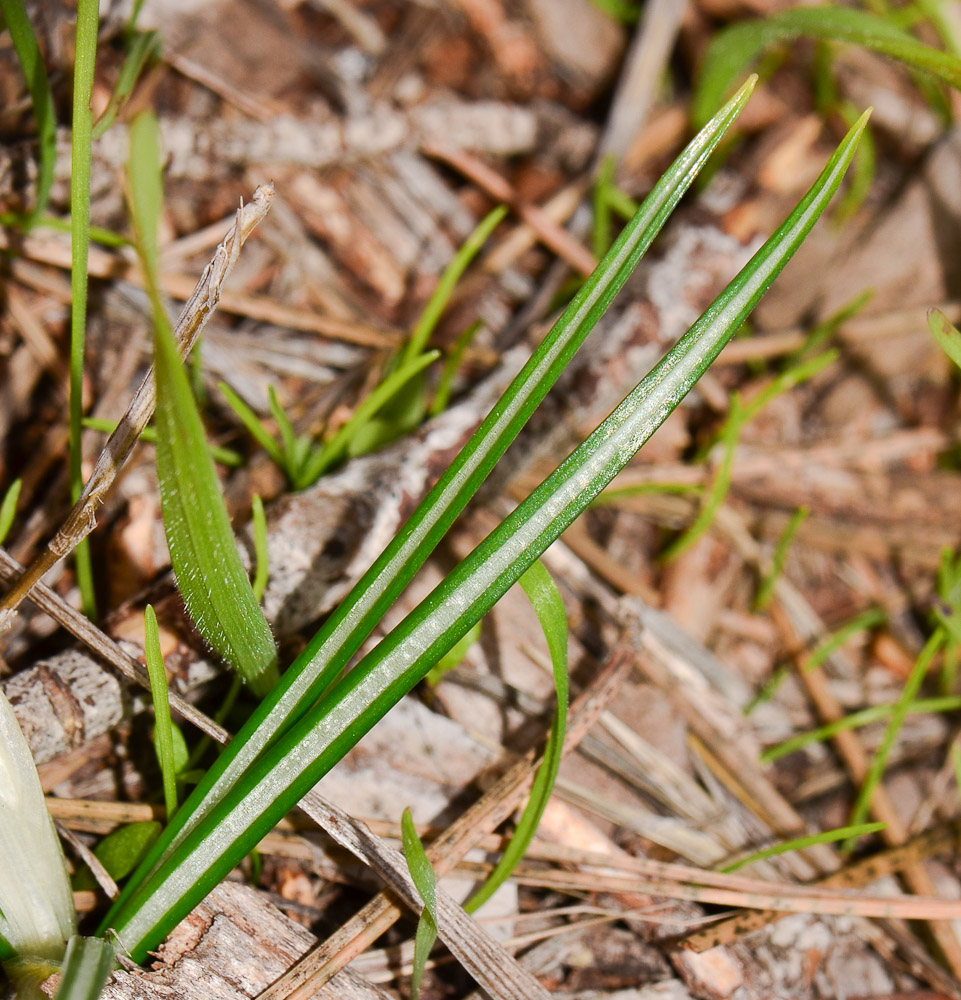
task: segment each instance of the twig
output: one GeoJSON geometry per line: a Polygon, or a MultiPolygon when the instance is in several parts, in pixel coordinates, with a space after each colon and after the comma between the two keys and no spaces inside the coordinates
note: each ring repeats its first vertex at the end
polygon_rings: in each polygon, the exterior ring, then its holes
{"type": "MultiPolygon", "coordinates": [[[[154,376],[152,367],[141,384],[122,419],[107,441],[79,498],[45,551],[32,563],[0,602],[0,633],[8,626],[18,605],[45,573],[74,549],[95,528],[97,507],[102,503],[116,476],[153,413],[155,402],[154,376]]],[[[222,286],[237,260],[241,247],[268,211],[274,194],[272,184],[258,187],[251,201],[239,209],[234,225],[219,245],[179,318],[175,332],[181,355],[187,356],[220,300],[222,286]]]]}

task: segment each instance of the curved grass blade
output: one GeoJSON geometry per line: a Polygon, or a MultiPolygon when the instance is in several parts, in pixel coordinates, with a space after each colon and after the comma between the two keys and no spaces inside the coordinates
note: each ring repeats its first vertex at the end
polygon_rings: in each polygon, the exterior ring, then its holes
{"type": "Polygon", "coordinates": [[[29,91],[37,125],[39,148],[39,156],[35,203],[27,222],[28,229],[35,225],[46,208],[53,182],[56,159],[56,113],[48,78],[35,36],[22,0],[0,0],[0,10],[7,27],[29,91]]]}
{"type": "Polygon", "coordinates": [[[185,835],[189,829],[281,731],[299,718],[343,669],[470,500],[601,317],[750,96],[755,82],[752,78],[684,150],[660,180],[595,271],[451,465],[405,525],[329,618],[295,663],[285,672],[281,684],[264,700],[178,813],[176,827],[168,827],[162,840],[139,874],[140,878],[185,835]]]}
{"type": "Polygon", "coordinates": [[[835,5],[790,9],[769,17],[736,24],[718,33],[712,42],[702,66],[695,94],[692,100],[692,118],[695,123],[706,121],[742,72],[751,66],[766,48],[803,37],[857,44],[899,61],[913,68],[936,77],[956,89],[961,89],[961,57],[928,46],[889,22],[872,14],[835,5]]]}
{"type": "Polygon", "coordinates": [[[530,797],[508,846],[483,885],[463,907],[469,913],[474,912],[495,893],[522,859],[534,837],[553,790],[562,759],[567,717],[569,682],[567,649],[568,625],[562,598],[556,584],[539,560],[532,564],[519,581],[536,612],[547,642],[552,664],[556,697],[556,707],[542,762],[533,782],[530,797]]]}
{"type": "Polygon", "coordinates": [[[880,822],[873,822],[849,826],[793,839],[760,850],[718,869],[722,873],[727,874],[735,872],[751,864],[790,852],[803,850],[817,845],[831,843],[851,837],[866,836],[886,829],[888,823],[880,822]]]}
{"type": "MultiPolygon", "coordinates": [[[[72,122],[70,199],[71,209],[71,326],[69,380],[69,456],[71,500],[75,504],[83,491],[82,458],[82,383],[87,309],[90,226],[90,189],[92,146],[92,114],[90,109],[93,87],[99,19],[99,0],[78,0],[77,4],[72,122]]],[[[97,614],[89,544],[85,539],[75,549],[77,581],[81,594],[84,613],[92,619],[97,614]]]]}
{"type": "Polygon", "coordinates": [[[424,904],[417,926],[410,989],[412,1000],[419,1000],[421,983],[425,966],[438,935],[436,904],[436,875],[417,832],[409,808],[404,808],[401,823],[403,851],[412,879],[424,904]]]}
{"type": "Polygon", "coordinates": [[[409,339],[403,349],[400,360],[401,365],[409,364],[423,352],[457,284],[486,241],[507,214],[506,206],[498,206],[490,212],[475,228],[444,270],[440,280],[419,318],[409,339]]]}
{"type": "Polygon", "coordinates": [[[155,419],[157,464],[164,524],[172,563],[182,597],[194,623],[216,652],[244,678],[255,694],[264,695],[278,680],[276,649],[269,629],[239,558],[212,461],[207,448],[205,433],[158,289],[157,228],[162,197],[159,136],[155,117],[143,113],[131,124],[130,195],[138,246],[154,311],[155,372],[157,396],[155,419]]]}
{"type": "Polygon", "coordinates": [[[252,519],[255,559],[255,571],[252,586],[254,596],[258,603],[262,602],[269,576],[269,555],[267,541],[267,528],[266,517],[263,502],[260,496],[255,494],[252,499],[252,519]]]}
{"type": "Polygon", "coordinates": [[[299,476],[298,489],[311,485],[333,464],[345,457],[349,445],[353,438],[371,419],[384,406],[413,378],[440,357],[440,351],[433,350],[415,356],[411,361],[405,362],[385,379],[365,398],[345,425],[317,452],[308,460],[299,476]]]}
{"type": "Polygon", "coordinates": [[[843,140],[815,184],[789,217],[695,324],[588,439],[487,537],[440,585],[295,724],[283,730],[226,794],[204,807],[170,839],[177,851],[163,850],[145,863],[146,875],[106,918],[135,959],[141,959],[344,754],[481,618],[591,502],[663,422],[717,356],[806,237],[839,186],[867,120],[866,114],[843,140]]]}
{"type": "Polygon", "coordinates": [[[149,60],[159,58],[161,46],[159,36],[154,30],[134,36],[107,106],[95,125],[92,138],[96,139],[103,135],[114,123],[130,97],[141,73],[149,60]]]}
{"type": "Polygon", "coordinates": [[[168,696],[167,677],[159,639],[158,623],[153,606],[148,604],[145,610],[145,657],[154,709],[155,723],[154,737],[156,753],[161,770],[166,811],[168,819],[173,817],[177,808],[176,767],[174,759],[174,741],[168,696]]]}

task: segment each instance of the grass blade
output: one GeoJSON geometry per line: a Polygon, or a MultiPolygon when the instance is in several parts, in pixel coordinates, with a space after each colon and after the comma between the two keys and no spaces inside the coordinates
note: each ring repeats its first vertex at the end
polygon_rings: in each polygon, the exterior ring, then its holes
{"type": "MultiPolygon", "coordinates": [[[[145,876],[107,917],[134,958],[139,960],[191,909],[298,800],[481,618],[591,502],[663,422],[719,354],[806,237],[840,185],[867,120],[866,114],[843,140],[815,184],[789,217],[695,324],[588,439],[443,580],[441,584],[296,723],[283,730],[226,793],[203,805],[145,864],[145,876]]],[[[224,778],[217,771],[202,795],[224,778]]]]}
{"type": "Polygon", "coordinates": [[[37,125],[39,148],[39,156],[35,203],[27,222],[28,229],[35,225],[46,208],[53,182],[56,159],[56,112],[47,74],[31,24],[27,15],[23,0],[0,0],[0,10],[7,27],[29,91],[37,125]]]}
{"type": "Polygon", "coordinates": [[[569,688],[568,659],[567,655],[568,625],[562,598],[554,580],[540,561],[533,564],[519,580],[538,617],[547,642],[552,664],[556,697],[556,707],[542,762],[533,782],[530,797],[510,842],[484,884],[464,906],[468,913],[474,912],[489,899],[506,880],[523,857],[534,837],[552,792],[563,756],[563,746],[566,730],[569,688]]]}
{"type": "Polygon", "coordinates": [[[116,956],[112,945],[103,939],[74,935],[69,942],[65,956],[61,980],[54,1000],[98,1000],[104,985],[114,969],[116,956]]]}
{"type": "Polygon", "coordinates": [[[771,562],[769,571],[764,577],[759,586],[754,602],[754,611],[759,612],[765,610],[773,598],[776,584],[783,571],[788,552],[798,531],[810,513],[810,508],[803,506],[794,512],[784,529],[777,543],[771,562]]]}
{"type": "MultiPolygon", "coordinates": [[[[889,718],[896,708],[896,704],[884,704],[871,707],[845,716],[833,722],[803,733],[768,748],[761,753],[760,758],[761,763],[772,763],[813,743],[825,742],[842,732],[861,727],[889,718]]],[[[961,710],[961,696],[942,696],[917,701],[909,706],[908,714],[928,714],[961,710]]]]}
{"type": "Polygon", "coordinates": [[[773,45],[793,41],[801,37],[858,44],[937,78],[957,89],[961,89],[961,60],[955,55],[928,46],[886,20],[865,12],[831,5],[790,9],[769,17],[736,24],[718,33],[712,42],[702,66],[697,88],[692,101],[692,117],[695,123],[706,121],[732,86],[739,74],[752,65],[764,50],[773,45]]]}
{"type": "Polygon", "coordinates": [[[93,139],[99,138],[112,126],[131,95],[138,79],[148,61],[159,57],[161,45],[159,36],[154,30],[137,35],[133,39],[107,106],[93,129],[93,139]]]}
{"type": "MultiPolygon", "coordinates": [[[[906,717],[916,700],[918,691],[934,659],[945,639],[945,632],[939,628],[929,639],[918,656],[892,712],[887,728],[862,784],[851,812],[851,826],[861,823],[868,814],[875,789],[881,781],[892,749],[906,717]]],[[[856,838],[852,837],[844,846],[846,850],[852,849],[856,838]]]]}
{"type": "MultiPolygon", "coordinates": [[[[233,742],[223,752],[183,807],[139,872],[139,880],[169,854],[275,738],[300,718],[344,667],[432,551],[529,418],[619,290],[750,96],[754,81],[749,81],[729,104],[691,142],[657,184],[609,252],[461,452],[402,529],[329,618],[295,663],[286,671],[280,685],[261,703],[233,742]]],[[[116,903],[119,909],[137,881],[133,879],[116,903]]]]}
{"type": "Polygon", "coordinates": [[[159,168],[159,134],[154,116],[144,113],[131,124],[130,195],[138,245],[154,310],[154,338],[157,397],[155,421],[157,436],[156,454],[164,524],[172,563],[182,597],[194,623],[216,652],[244,678],[255,694],[264,695],[278,679],[276,652],[271,634],[239,558],[202,424],[157,286],[157,227],[162,196],[159,168]]]}
{"type": "MultiPolygon", "coordinates": [[[[88,284],[88,267],[90,228],[90,185],[92,146],[92,114],[90,109],[95,67],[99,9],[98,0],[78,0],[77,7],[72,124],[70,197],[71,203],[71,325],[69,391],[69,446],[71,501],[76,504],[83,490],[82,463],[82,387],[88,284]]],[[[75,549],[77,581],[81,594],[84,613],[89,617],[95,617],[96,611],[89,543],[85,539],[75,549]]]]}
{"type": "Polygon", "coordinates": [[[153,606],[148,604],[145,611],[145,657],[154,709],[155,721],[154,742],[162,777],[165,804],[168,820],[174,816],[177,808],[176,768],[174,757],[173,737],[165,666],[160,644],[158,623],[153,606]]]}
{"type": "Polygon", "coordinates": [[[802,850],[818,845],[836,842],[851,837],[865,836],[886,829],[887,824],[882,821],[849,826],[806,836],[794,839],[762,849],[736,861],[721,867],[719,871],[726,874],[735,872],[751,864],[790,852],[802,850]]]}
{"type": "Polygon", "coordinates": [[[433,350],[417,355],[409,362],[405,362],[380,383],[362,402],[348,421],[323,447],[310,458],[300,475],[299,488],[309,486],[335,463],[343,458],[351,441],[367,422],[395,396],[403,386],[440,357],[440,351],[433,350]]]}
{"type": "Polygon", "coordinates": [[[227,383],[220,381],[218,387],[233,411],[251,435],[280,469],[286,472],[287,468],[284,453],[273,437],[266,429],[258,416],[227,383]]]}
{"type": "Polygon", "coordinates": [[[252,518],[255,559],[255,572],[252,587],[255,598],[259,604],[263,598],[269,576],[269,555],[267,541],[267,525],[263,502],[260,496],[255,494],[252,499],[252,518]]]}
{"type": "Polygon", "coordinates": [[[507,207],[499,206],[494,209],[480,222],[457,252],[445,269],[439,282],[416,324],[400,358],[400,365],[409,364],[423,352],[457,284],[486,241],[507,214],[507,207]]]}
{"type": "Polygon", "coordinates": [[[412,1000],[419,1000],[421,983],[425,966],[438,935],[436,904],[436,875],[415,828],[410,808],[404,808],[401,821],[403,852],[413,881],[424,903],[417,925],[410,989],[412,1000]]]}

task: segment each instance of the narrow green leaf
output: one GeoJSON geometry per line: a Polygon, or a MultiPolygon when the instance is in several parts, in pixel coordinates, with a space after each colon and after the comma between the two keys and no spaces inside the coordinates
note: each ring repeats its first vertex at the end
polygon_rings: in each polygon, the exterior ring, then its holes
{"type": "Polygon", "coordinates": [[[159,35],[154,30],[133,36],[133,37],[116,83],[106,108],[93,128],[93,139],[101,137],[114,123],[130,97],[143,69],[149,61],[159,58],[161,48],[159,35]]]}
{"type": "Polygon", "coordinates": [[[35,200],[33,209],[27,221],[27,228],[32,228],[46,210],[54,178],[56,159],[56,112],[47,74],[31,24],[27,15],[23,0],[0,0],[0,10],[7,27],[29,91],[37,125],[39,148],[39,158],[35,200]]]}
{"type": "Polygon", "coordinates": [[[457,284],[486,241],[507,214],[507,207],[497,206],[477,226],[460,248],[447,266],[415,326],[413,331],[401,354],[399,366],[407,366],[422,354],[457,284]]]}
{"type": "Polygon", "coordinates": [[[157,435],[156,456],[166,537],[177,582],[188,611],[197,628],[218,654],[244,678],[256,695],[264,695],[278,680],[276,649],[269,629],[239,558],[212,461],[209,456],[204,430],[158,289],[157,278],[157,228],[162,199],[159,140],[156,118],[143,113],[131,124],[130,195],[138,246],[154,309],[155,374],[157,389],[155,424],[157,435]]]}
{"type": "MultiPolygon", "coordinates": [[[[684,336],[601,425],[418,606],[296,722],[281,729],[226,792],[222,792],[239,752],[197,788],[195,812],[145,860],[135,886],[106,917],[134,958],[139,959],[229,871],[273,824],[311,788],[502,596],[628,462],[708,368],[804,240],[838,188],[855,151],[866,117],[846,136],[816,182],[791,215],[684,336]],[[210,801],[210,789],[219,785],[217,800],[210,801]]],[[[243,750],[248,753],[257,738],[256,731],[243,750]]]]}
{"type": "MultiPolygon", "coordinates": [[[[871,707],[845,716],[833,722],[801,734],[768,748],[760,754],[761,763],[772,763],[794,752],[814,743],[825,742],[842,732],[862,727],[889,718],[896,708],[896,704],[886,704],[871,707]]],[[[936,698],[920,699],[908,707],[908,714],[929,714],[961,710],[961,696],[942,696],[936,698]]]]}
{"type": "Polygon", "coordinates": [[[269,577],[269,556],[267,542],[267,525],[263,502],[259,495],[255,494],[252,499],[252,518],[255,559],[255,573],[252,585],[254,596],[258,603],[262,601],[269,577]]]}
{"type": "Polygon", "coordinates": [[[410,809],[405,807],[401,820],[403,852],[413,881],[424,904],[417,926],[410,989],[413,1000],[418,1000],[425,966],[438,935],[436,903],[436,876],[415,827],[410,809]]]}
{"type": "Polygon", "coordinates": [[[807,672],[813,670],[820,666],[839,649],[858,633],[878,626],[886,622],[886,615],[882,608],[872,608],[856,616],[844,625],[836,630],[806,657],[802,665],[802,671],[807,672]]]}
{"type": "Polygon", "coordinates": [[[393,398],[404,385],[440,357],[440,351],[433,350],[417,355],[413,360],[400,366],[382,382],[364,399],[344,426],[316,453],[308,461],[299,477],[299,484],[301,488],[311,485],[332,465],[344,457],[349,444],[361,428],[383,407],[393,398]]]}
{"type": "Polygon", "coordinates": [[[466,912],[474,912],[489,899],[507,879],[523,857],[535,835],[552,792],[563,756],[563,747],[566,730],[569,688],[568,658],[567,654],[568,624],[561,594],[546,568],[538,560],[518,579],[539,619],[550,653],[555,687],[556,707],[542,762],[535,776],[530,797],[510,842],[484,884],[465,905],[466,912]]]}
{"type": "Polygon", "coordinates": [[[789,549],[799,529],[810,513],[810,508],[803,506],[794,512],[779,539],[773,555],[770,570],[761,582],[754,603],[755,611],[762,611],[766,609],[772,600],[776,583],[782,573],[789,549]]]}
{"type": "Polygon", "coordinates": [[[98,1000],[105,984],[115,967],[116,957],[112,944],[102,939],[74,935],[69,941],[64,960],[60,983],[54,1000],[98,1000]]]}
{"type": "Polygon", "coordinates": [[[160,644],[158,623],[153,606],[148,604],[145,611],[145,657],[154,709],[155,720],[154,739],[156,752],[161,771],[166,810],[168,819],[173,817],[177,808],[176,769],[166,672],[160,644]]]}
{"type": "Polygon", "coordinates": [[[887,21],[872,14],[835,5],[816,7],[797,7],[761,19],[737,23],[716,34],[705,57],[692,103],[692,118],[696,124],[705,121],[719,104],[740,74],[752,66],[764,50],[773,45],[790,42],[802,37],[857,44],[899,61],[910,67],[932,75],[956,89],[961,89],[961,58],[926,45],[887,21]]]}
{"type": "Polygon", "coordinates": [[[231,408],[251,435],[281,470],[287,473],[287,467],[283,450],[270,433],[266,429],[258,416],[236,392],[227,383],[220,381],[218,387],[231,408]]]}
{"type": "Polygon", "coordinates": [[[434,417],[443,412],[448,406],[455,378],[465,351],[483,325],[483,320],[476,320],[460,335],[446,357],[441,376],[429,410],[430,416],[434,417]]]}
{"type": "MultiPolygon", "coordinates": [[[[882,780],[889,756],[894,744],[933,660],[944,641],[944,632],[939,628],[928,640],[918,657],[895,705],[885,733],[857,795],[851,814],[851,825],[858,825],[867,816],[875,790],[882,780]]],[[[844,844],[845,851],[852,849],[857,838],[853,837],[844,844]]]]}
{"type": "Polygon", "coordinates": [[[432,687],[440,683],[446,673],[458,666],[464,659],[468,651],[480,638],[483,623],[477,622],[431,669],[425,677],[425,682],[432,687]]]}
{"type": "MultiPolygon", "coordinates": [[[[751,94],[752,80],[692,141],[656,185],[609,252],[451,465],[402,529],[333,613],[268,698],[255,711],[236,738],[221,754],[142,867],[137,879],[141,879],[179,844],[275,737],[299,719],[343,670],[381,618],[426,560],[549,390],[620,289],[751,94]]],[[[133,891],[132,882],[118,900],[114,910],[119,911],[133,891]]]]}
{"type": "Polygon", "coordinates": [[[289,473],[295,481],[300,471],[298,439],[293,426],[288,416],[280,404],[273,385],[268,385],[268,399],[269,407],[277,425],[281,443],[281,447],[289,473]]]}
{"type": "Polygon", "coordinates": [[[932,309],[928,314],[928,324],[931,332],[943,350],[953,362],[961,369],[961,333],[940,310],[932,309]]]}
{"type": "Polygon", "coordinates": [[[723,873],[732,873],[754,863],[789,852],[802,850],[818,845],[832,843],[852,837],[865,836],[886,829],[887,824],[882,822],[872,822],[840,828],[794,839],[760,850],[746,857],[721,867],[719,871],[723,873]]]}
{"type": "MultiPolygon", "coordinates": [[[[217,462],[228,467],[240,467],[243,463],[243,457],[236,451],[210,444],[209,449],[212,458],[217,462]]],[[[96,430],[109,434],[113,433],[118,425],[116,421],[101,418],[85,417],[83,421],[84,428],[96,430]]],[[[152,427],[145,427],[140,436],[140,440],[145,443],[156,444],[157,439],[156,432],[152,427]]]]}
{"type": "Polygon", "coordinates": [[[4,542],[16,516],[16,509],[20,494],[22,482],[18,477],[7,490],[0,505],[0,545],[4,542]]]}
{"type": "MultiPolygon", "coordinates": [[[[82,388],[87,307],[90,228],[90,184],[92,149],[92,114],[90,108],[93,85],[99,22],[99,0],[77,0],[72,119],[70,199],[71,203],[71,330],[69,377],[69,454],[71,501],[76,503],[83,489],[82,463],[82,388]]],[[[84,613],[92,619],[97,615],[89,541],[85,538],[75,549],[75,565],[84,613]]]]}

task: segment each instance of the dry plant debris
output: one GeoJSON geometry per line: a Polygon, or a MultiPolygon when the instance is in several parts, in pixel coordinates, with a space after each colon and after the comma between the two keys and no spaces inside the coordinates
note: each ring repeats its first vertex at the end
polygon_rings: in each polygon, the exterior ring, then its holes
{"type": "MultiPolygon", "coordinates": [[[[961,997],[958,741],[959,563],[958,375],[926,329],[928,308],[961,318],[961,99],[861,47],[803,40],[766,55],[764,80],[710,184],[688,199],[453,534],[389,615],[397,621],[639,380],[775,228],[844,132],[846,108],[873,104],[873,163],[861,162],[862,200],[821,223],[737,340],[592,511],[544,556],[566,599],[573,697],[561,777],[526,860],[475,919],[458,907],[502,850],[542,753],[553,689],[536,617],[512,591],[493,612],[459,666],[404,700],[169,938],[150,967],[117,971],[104,997],[408,997],[417,894],[398,851],[400,812],[410,806],[440,880],[440,941],[427,967],[422,997],[567,997],[573,1000],[759,1000],[770,997],[961,997]],[[886,825],[847,854],[839,841],[758,857],[737,874],[724,868],[786,841],[842,827],[926,640],[940,626],[948,636],[894,742],[869,812],[886,825]],[[761,753],[828,723],[833,729],[769,764],[761,753]],[[708,509],[710,526],[671,561],[664,554],[708,509]],[[835,353],[808,378],[790,374],[825,350],[835,353]]],[[[137,29],[157,31],[162,54],[142,72],[117,123],[93,144],[91,290],[83,392],[87,416],[120,425],[111,437],[86,430],[84,497],[72,506],[66,472],[70,238],[54,226],[19,227],[40,176],[33,112],[11,44],[1,47],[0,496],[19,479],[14,518],[0,556],[0,682],[25,733],[76,874],[74,904],[92,928],[105,909],[109,872],[89,880],[85,861],[111,832],[164,818],[142,654],[144,606],[156,607],[173,710],[197,769],[253,707],[244,695],[221,717],[230,682],[191,627],[170,576],[150,443],[136,444],[152,410],[149,304],[128,236],[123,190],[127,122],[144,107],[158,112],[166,157],[159,284],[184,309],[178,331],[185,353],[204,330],[195,383],[210,437],[239,460],[218,468],[245,559],[256,562],[250,498],[266,500],[269,576],[262,606],[288,663],[403,523],[538,343],[571,284],[591,270],[624,205],[642,197],[688,138],[692,94],[708,48],[725,27],[791,10],[788,0],[523,0],[274,0],[176,4],[145,0],[137,29]],[[274,393],[296,436],[330,438],[378,384],[458,248],[496,203],[512,210],[455,289],[430,342],[451,359],[451,405],[404,423],[395,439],[346,461],[296,493],[225,402],[222,381],[279,435],[274,393]],[[71,549],[89,531],[102,620],[81,616],[71,549]],[[618,158],[608,205],[595,194],[609,152],[618,158]]],[[[75,4],[27,2],[61,123],[69,121],[75,4]]],[[[104,110],[121,74],[131,3],[114,2],[101,18],[92,110],[104,110]]],[[[830,6],[929,15],[912,28],[920,40],[955,52],[961,40],[961,3],[852,3],[830,6]]],[[[69,217],[70,129],[56,130],[49,215],[69,217]]]]}

